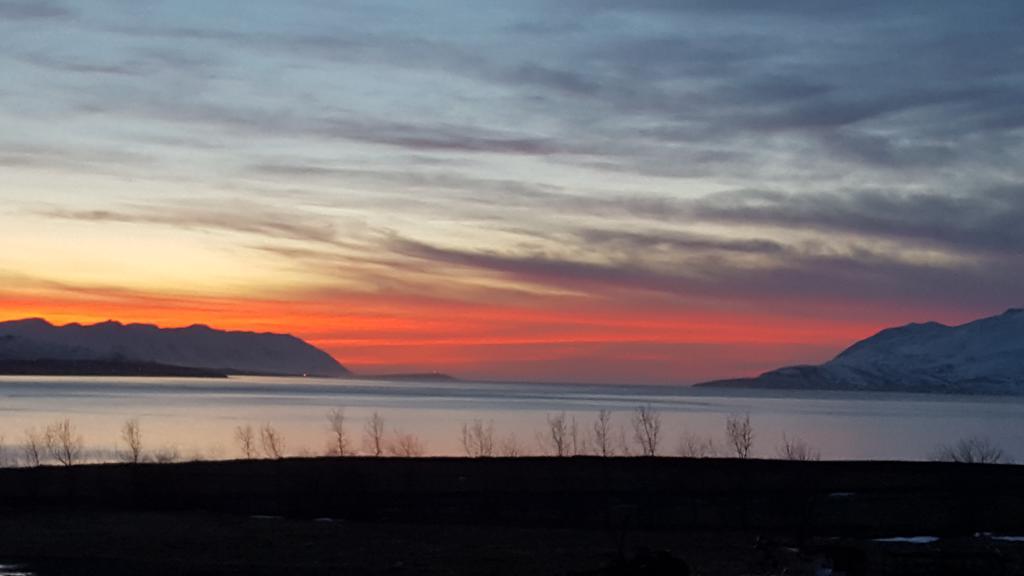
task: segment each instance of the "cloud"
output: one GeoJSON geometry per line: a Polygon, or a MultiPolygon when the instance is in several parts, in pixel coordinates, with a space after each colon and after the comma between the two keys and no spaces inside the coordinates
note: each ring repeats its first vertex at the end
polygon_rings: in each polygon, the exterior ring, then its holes
{"type": "Polygon", "coordinates": [[[63,19],[73,15],[70,10],[58,3],[44,0],[18,1],[4,0],[0,3],[0,18],[15,20],[36,20],[63,19]]]}
{"type": "Polygon", "coordinates": [[[813,233],[825,244],[895,242],[911,247],[937,250],[955,259],[985,255],[1018,254],[1024,251],[1024,231],[1014,223],[1024,221],[1024,185],[1007,184],[968,189],[960,192],[838,188],[797,192],[780,189],[738,189],[699,196],[658,193],[611,194],[593,195],[546,184],[476,177],[453,169],[414,171],[383,169],[356,169],[274,162],[247,167],[251,173],[286,178],[322,179],[329,183],[372,187],[394,186],[397,194],[395,207],[422,208],[438,212],[492,217],[535,235],[560,230],[564,234],[558,242],[611,250],[629,243],[635,248],[669,247],[684,250],[703,248],[723,251],[780,252],[791,232],[813,233]],[[724,240],[685,232],[686,228],[705,225],[729,226],[741,231],[756,230],[764,237],[751,240],[724,240]],[[635,234],[619,229],[570,226],[562,216],[571,214],[582,220],[630,221],[629,228],[648,227],[647,234],[635,234]],[[531,227],[515,221],[512,214],[535,213],[531,227]],[[651,233],[667,225],[676,227],[674,234],[651,233]]]}
{"type": "Polygon", "coordinates": [[[545,156],[590,153],[587,148],[548,137],[534,136],[515,131],[494,129],[474,125],[427,121],[407,122],[343,115],[320,116],[313,114],[237,105],[230,107],[157,97],[153,99],[137,100],[127,105],[96,100],[87,104],[91,110],[121,117],[128,115],[159,120],[210,131],[220,130],[235,134],[266,139],[286,138],[352,142],[379,145],[419,152],[545,156]]]}
{"type": "Polygon", "coordinates": [[[196,201],[192,200],[158,205],[139,205],[111,210],[74,210],[49,208],[37,211],[40,215],[51,218],[104,223],[109,222],[139,224],[151,224],[189,229],[216,230],[253,234],[266,237],[332,245],[339,244],[339,235],[333,221],[318,215],[299,211],[287,211],[251,202],[237,200],[229,203],[196,201]]]}
{"type": "Polygon", "coordinates": [[[594,293],[633,293],[632,298],[641,298],[640,292],[653,292],[688,299],[792,304],[804,301],[809,308],[825,302],[849,301],[882,303],[931,304],[983,307],[994,301],[1014,301],[1024,280],[1024,258],[1016,257],[1016,267],[992,269],[992,261],[955,266],[913,261],[861,248],[846,253],[808,252],[800,249],[770,250],[772,258],[757,265],[746,265],[723,257],[707,246],[698,246],[698,253],[678,253],[675,266],[653,261],[641,251],[623,254],[611,261],[587,261],[542,251],[524,252],[474,251],[444,247],[402,238],[394,238],[390,248],[401,255],[449,265],[480,270],[559,288],[594,293]]]}
{"type": "Polygon", "coordinates": [[[574,153],[571,148],[550,138],[523,136],[501,130],[493,130],[463,125],[445,124],[418,124],[384,121],[368,122],[346,118],[326,118],[314,123],[315,127],[309,129],[309,133],[333,139],[345,139],[409,149],[415,151],[428,151],[522,155],[549,155],[574,153]]]}
{"type": "Polygon", "coordinates": [[[123,174],[124,170],[148,167],[154,165],[154,158],[142,152],[127,150],[116,147],[93,146],[69,147],[64,145],[58,146],[23,144],[9,144],[0,142],[0,166],[48,171],[52,170],[123,174]]]}
{"type": "Polygon", "coordinates": [[[494,206],[493,195],[501,195],[503,208],[523,205],[532,207],[549,202],[556,203],[568,197],[562,186],[523,179],[519,180],[492,178],[477,174],[455,165],[429,166],[417,169],[402,166],[370,168],[366,167],[336,166],[275,160],[251,164],[243,168],[243,174],[250,178],[268,178],[289,181],[300,180],[311,183],[323,183],[329,185],[360,186],[376,190],[378,202],[393,189],[407,203],[423,193],[429,193],[428,202],[434,205],[441,199],[462,204],[480,204],[494,206]]]}
{"type": "Polygon", "coordinates": [[[682,232],[664,233],[645,233],[590,229],[577,232],[579,244],[603,253],[609,252],[622,254],[631,259],[639,254],[646,253],[666,252],[678,255],[685,255],[697,252],[728,252],[744,254],[778,254],[785,251],[785,246],[778,242],[766,239],[729,239],[682,232]]]}
{"type": "Polygon", "coordinates": [[[207,55],[201,57],[166,49],[145,49],[114,57],[95,58],[79,54],[58,52],[51,49],[47,51],[36,50],[14,54],[13,58],[29,65],[60,72],[65,72],[87,76],[112,76],[133,77],[154,76],[166,72],[199,74],[206,74],[218,61],[217,56],[207,55]]]}
{"type": "MultiPolygon", "coordinates": [[[[672,161],[649,162],[661,143],[718,151],[723,161],[711,164],[719,174],[755,166],[762,174],[783,161],[796,171],[815,172],[827,178],[857,169],[941,168],[966,165],[1011,167],[1012,161],[999,154],[976,155],[979,135],[1010,134],[1022,125],[1024,89],[1012,55],[1024,55],[1024,44],[1015,26],[1024,22],[1024,12],[1019,3],[1000,2],[983,11],[952,2],[926,4],[866,2],[844,7],[815,2],[751,3],[654,2],[598,3],[636,27],[636,32],[607,33],[598,16],[572,38],[594,37],[593,44],[580,39],[571,44],[571,59],[550,58],[539,73],[525,75],[519,67],[508,70],[506,83],[563,100],[555,106],[590,111],[589,132],[631,143],[632,155],[623,147],[607,168],[631,167],[643,174],[672,175],[672,161]],[[678,18],[673,27],[659,26],[658,18],[678,18]],[[905,33],[893,33],[892,26],[901,26],[905,33]],[[827,21],[808,24],[807,17],[827,21]]],[[[574,3],[579,17],[594,13],[595,3],[574,3]]],[[[1020,137],[1003,142],[1020,151],[1020,137]]],[[[692,163],[684,148],[680,165],[692,163]]],[[[557,35],[547,40],[557,46],[557,35]]]]}
{"type": "Polygon", "coordinates": [[[959,195],[866,191],[807,193],[798,194],[773,191],[744,190],[708,196],[693,205],[692,216],[699,220],[745,225],[769,226],[781,229],[809,229],[825,234],[839,232],[868,238],[877,237],[902,240],[944,247],[956,253],[1024,254],[1024,230],[1017,223],[1024,221],[1024,186],[1005,186],[959,195]]]}
{"type": "MultiPolygon", "coordinates": [[[[1023,47],[1013,24],[1024,22],[1024,10],[1012,2],[997,2],[981,11],[952,2],[933,4],[868,2],[840,7],[799,0],[765,5],[754,2],[650,2],[567,2],[556,9],[527,2],[508,12],[514,24],[480,15],[480,29],[501,31],[481,38],[448,27],[457,25],[371,27],[411,8],[382,5],[371,10],[355,9],[343,19],[299,5],[294,14],[317,24],[292,30],[250,18],[230,22],[213,19],[200,26],[142,20],[108,29],[188,57],[198,44],[209,57],[227,62],[221,74],[262,94],[269,85],[234,56],[253,55],[288,74],[305,69],[360,84],[378,78],[395,81],[388,93],[399,102],[394,116],[384,116],[365,102],[338,104],[346,90],[329,96],[316,86],[296,86],[323,95],[308,106],[274,106],[272,97],[260,106],[246,100],[164,98],[141,91],[98,95],[88,110],[165,122],[181,132],[197,125],[248,138],[341,141],[383,146],[431,155],[500,155],[534,157],[575,168],[674,178],[711,178],[725,174],[760,180],[776,173],[827,180],[857,169],[876,170],[1009,167],[1014,154],[976,154],[979,138],[990,139],[1024,125],[1023,92],[1014,64],[1023,47]],[[447,78],[466,92],[465,98],[437,93],[447,78]],[[559,19],[577,23],[568,34],[562,26],[543,26],[559,19]],[[429,81],[409,86],[409,73],[429,81]],[[508,50],[527,41],[531,50],[508,50]]],[[[65,60],[37,54],[36,59],[79,73],[112,74],[152,69],[135,57],[119,63],[65,60]]],[[[1020,150],[1021,142],[1011,137],[1008,148],[1020,150]]]]}
{"type": "MultiPolygon", "coordinates": [[[[863,2],[840,6],[804,0],[766,4],[752,0],[615,2],[570,0],[557,5],[524,1],[498,11],[464,11],[383,3],[337,12],[318,4],[289,7],[279,23],[255,10],[235,18],[153,20],[141,12],[90,15],[89,36],[64,45],[25,42],[12,58],[37,67],[26,78],[26,94],[46,94],[45,86],[72,86],[38,113],[37,131],[26,119],[22,133],[46,135],[61,117],[58,151],[97,141],[141,157],[102,162],[103,170],[121,171],[154,158],[140,143],[178,143],[151,177],[177,182],[189,178],[216,192],[206,205],[153,202],[87,211],[52,211],[53,216],[239,232],[287,242],[269,247],[282,255],[296,242],[315,244],[328,262],[344,231],[337,208],[387,215],[399,240],[364,239],[367,249],[393,249],[402,263],[418,259],[555,284],[631,286],[677,294],[743,294],[754,282],[770,292],[876,294],[884,287],[907,295],[960,273],[977,280],[976,268],[1021,253],[1024,171],[1018,159],[1024,151],[1024,84],[1017,63],[1024,55],[1024,7],[999,0],[981,9],[957,2],[863,2]],[[272,198],[283,190],[307,190],[321,202],[308,210],[284,210],[260,204],[234,204],[224,199],[255,182],[272,198]]],[[[34,153],[3,146],[0,165],[29,169],[71,161],[69,169],[95,169],[101,155],[34,153]]],[[[0,2],[0,15],[60,18],[59,4],[0,2]]],[[[1012,285],[1014,274],[993,272],[995,286],[1012,285]]]]}

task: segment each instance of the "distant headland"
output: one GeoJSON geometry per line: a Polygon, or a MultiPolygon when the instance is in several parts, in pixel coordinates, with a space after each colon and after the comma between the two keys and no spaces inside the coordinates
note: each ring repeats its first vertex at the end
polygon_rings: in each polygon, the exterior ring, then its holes
{"type": "Polygon", "coordinates": [[[147,324],[124,324],[112,321],[91,325],[72,324],[56,326],[43,319],[28,319],[0,323],[0,374],[188,376],[207,377],[241,374],[258,375],[340,377],[350,376],[351,372],[326,352],[292,335],[217,330],[203,325],[195,325],[183,328],[162,328],[147,324]]]}
{"type": "Polygon", "coordinates": [[[696,385],[710,387],[781,389],[809,389],[984,394],[1024,394],[1024,309],[1013,308],[999,315],[980,319],[958,326],[949,326],[935,322],[916,323],[884,330],[871,337],[855,343],[826,364],[784,367],[755,377],[713,381],[696,385]]]}

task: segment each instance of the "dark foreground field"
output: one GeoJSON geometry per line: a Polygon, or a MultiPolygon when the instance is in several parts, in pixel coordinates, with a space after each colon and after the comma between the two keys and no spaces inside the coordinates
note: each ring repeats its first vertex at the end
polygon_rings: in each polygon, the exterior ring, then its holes
{"type": "Polygon", "coordinates": [[[565,458],[479,459],[390,459],[352,458],[193,463],[169,465],[118,465],[0,470],[0,564],[14,564],[40,575],[129,574],[526,574],[530,575],[671,574],[690,574],[829,574],[960,574],[999,575],[1024,574],[1024,543],[999,537],[1024,535],[1024,467],[930,463],[734,461],[723,460],[565,458]],[[933,536],[926,543],[879,538],[933,536]]]}

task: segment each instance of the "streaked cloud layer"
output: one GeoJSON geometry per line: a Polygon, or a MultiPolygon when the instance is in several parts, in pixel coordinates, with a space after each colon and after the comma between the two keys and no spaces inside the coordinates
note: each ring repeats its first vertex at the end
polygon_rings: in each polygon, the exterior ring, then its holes
{"type": "Polygon", "coordinates": [[[892,323],[926,319],[957,321],[1021,304],[1024,282],[1024,39],[1024,9],[1019,2],[785,2],[723,1],[325,2],[32,1],[0,0],[0,227],[0,300],[5,316],[39,315],[68,320],[117,318],[293,331],[323,345],[358,370],[439,370],[493,378],[685,382],[825,359],[850,340],[892,323]]]}

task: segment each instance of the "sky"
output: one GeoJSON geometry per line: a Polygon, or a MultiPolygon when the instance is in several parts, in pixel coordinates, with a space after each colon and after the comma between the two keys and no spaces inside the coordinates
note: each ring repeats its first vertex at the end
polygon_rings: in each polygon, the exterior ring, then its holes
{"type": "Polygon", "coordinates": [[[632,0],[296,1],[0,0],[0,318],[45,317],[56,323],[108,320],[294,333],[325,349],[357,373],[440,371],[468,378],[596,382],[679,383],[753,374],[787,364],[820,362],[883,327],[914,321],[962,322],[1024,304],[1024,3],[1017,1],[632,0]]]}

